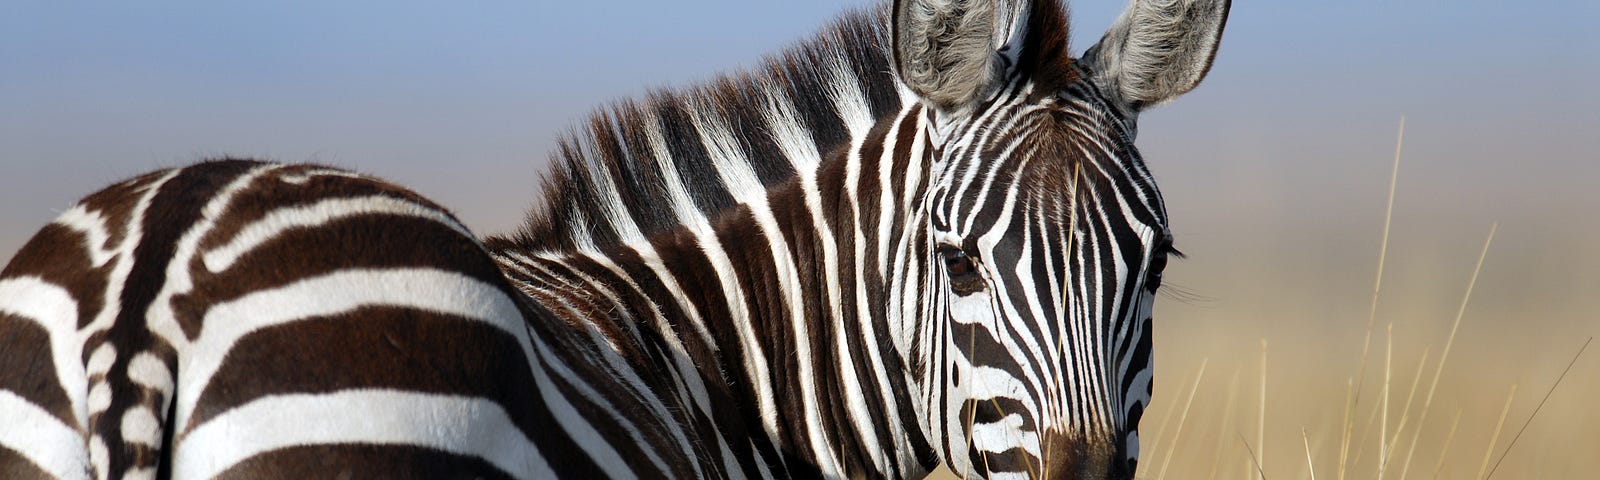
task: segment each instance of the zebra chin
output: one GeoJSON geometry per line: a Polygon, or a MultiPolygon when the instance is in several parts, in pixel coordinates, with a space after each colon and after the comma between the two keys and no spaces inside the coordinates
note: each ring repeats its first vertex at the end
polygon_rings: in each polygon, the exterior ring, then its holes
{"type": "MultiPolygon", "coordinates": [[[[1042,458],[1020,447],[998,452],[984,451],[972,446],[968,451],[968,460],[975,471],[982,473],[981,477],[992,480],[1007,479],[1048,479],[1067,480],[1090,479],[1111,479],[1118,480],[1134,478],[1136,459],[1126,458],[1114,445],[1113,441],[1086,443],[1082,442],[1072,443],[1061,442],[1045,451],[1042,458]]],[[[970,475],[964,478],[975,478],[970,475]]]]}
{"type": "Polygon", "coordinates": [[[965,465],[959,463],[951,468],[964,478],[1009,479],[1055,479],[1066,480],[1133,479],[1136,472],[1137,463],[1138,435],[1136,431],[1091,433],[1048,430],[1042,435],[1014,429],[1001,433],[992,425],[975,424],[969,433],[971,440],[965,447],[965,465]]]}
{"type": "MultiPolygon", "coordinates": [[[[1087,439],[1062,440],[1052,441],[1048,435],[1045,440],[1044,457],[1033,471],[1039,475],[1007,476],[1013,478],[1074,479],[1133,479],[1135,474],[1136,458],[1130,458],[1125,448],[1128,443],[1119,438],[1126,435],[1110,434],[1087,439]]],[[[992,475],[990,478],[1006,478],[992,475]]]]}

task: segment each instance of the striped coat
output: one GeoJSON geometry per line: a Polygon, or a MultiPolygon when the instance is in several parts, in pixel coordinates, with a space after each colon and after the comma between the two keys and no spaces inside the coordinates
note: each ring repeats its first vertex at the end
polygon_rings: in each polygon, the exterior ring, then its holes
{"type": "Polygon", "coordinates": [[[562,143],[543,200],[523,230],[481,240],[444,209],[397,185],[329,167],[223,159],[144,175],[93,194],[39,232],[0,274],[0,425],[22,425],[0,430],[0,478],[267,478],[321,476],[452,478],[917,478],[938,465],[986,477],[1131,478],[1138,455],[1137,424],[1150,397],[1150,305],[1173,241],[1160,196],[1133,143],[1137,112],[1192,89],[1209,67],[1228,7],[1225,1],[1161,4],[1140,0],[1082,60],[1066,55],[1066,12],[1052,0],[982,3],[903,0],[882,11],[846,15],[815,38],[751,70],[604,109],[562,143]]]}

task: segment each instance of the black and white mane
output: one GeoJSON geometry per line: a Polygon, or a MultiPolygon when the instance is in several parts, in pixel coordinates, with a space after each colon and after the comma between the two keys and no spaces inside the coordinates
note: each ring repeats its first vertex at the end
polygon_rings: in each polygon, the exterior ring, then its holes
{"type": "Polygon", "coordinates": [[[512,245],[532,250],[568,251],[577,248],[576,241],[590,241],[599,249],[630,240],[633,233],[648,235],[682,225],[677,203],[687,199],[702,216],[710,217],[737,204],[734,188],[756,194],[794,177],[797,168],[814,168],[829,152],[846,146],[853,135],[849,128],[869,128],[878,119],[896,113],[902,106],[901,93],[891,68],[885,13],[860,9],[842,15],[812,39],[766,58],[756,68],[728,73],[691,87],[655,90],[641,100],[622,100],[600,109],[561,140],[543,180],[543,200],[535,206],[525,227],[510,236],[491,240],[491,245],[512,245]],[[733,149],[754,178],[724,178],[728,169],[716,164],[707,148],[733,149]],[[598,222],[589,216],[621,206],[638,226],[638,232],[618,232],[612,222],[598,222]],[[857,82],[867,105],[840,105],[830,93],[839,81],[857,82]],[[667,186],[672,183],[682,184],[688,197],[675,199],[667,186]],[[811,145],[781,145],[782,140],[809,136],[811,145]],[[774,123],[796,127],[791,131],[774,131],[774,123]],[[614,191],[620,205],[600,195],[614,191]],[[811,155],[795,156],[794,149],[806,150],[811,155]],[[659,146],[642,140],[659,138],[659,146]],[[718,135],[705,131],[712,124],[718,135]],[[670,159],[657,154],[663,148],[670,159]]]}

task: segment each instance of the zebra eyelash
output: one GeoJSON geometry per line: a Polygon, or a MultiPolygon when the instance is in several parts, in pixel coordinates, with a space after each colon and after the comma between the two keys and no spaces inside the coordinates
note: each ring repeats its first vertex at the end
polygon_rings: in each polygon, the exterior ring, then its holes
{"type": "Polygon", "coordinates": [[[1175,238],[1170,234],[1165,234],[1153,250],[1151,255],[1172,256],[1181,259],[1186,259],[1187,255],[1175,247],[1175,238]]]}
{"type": "Polygon", "coordinates": [[[1181,259],[1185,258],[1184,254],[1175,248],[1172,235],[1168,234],[1162,238],[1153,250],[1146,269],[1146,276],[1144,280],[1144,288],[1152,294],[1162,287],[1164,272],[1168,264],[1169,258],[1175,257],[1181,259]]]}

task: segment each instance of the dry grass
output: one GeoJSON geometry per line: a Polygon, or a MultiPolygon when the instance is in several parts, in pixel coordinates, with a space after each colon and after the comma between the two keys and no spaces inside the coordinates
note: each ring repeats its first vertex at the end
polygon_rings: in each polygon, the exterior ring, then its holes
{"type": "MultiPolygon", "coordinates": [[[[1492,312],[1474,311],[1474,292],[1480,286],[1519,282],[1484,268],[1518,262],[1495,247],[1499,226],[1485,219],[1470,252],[1440,247],[1424,253],[1413,247],[1390,251],[1390,219],[1407,207],[1394,205],[1403,143],[1397,140],[1381,241],[1374,237],[1378,262],[1369,297],[1355,301],[1366,312],[1307,310],[1290,297],[1281,305],[1187,305],[1166,300],[1158,310],[1155,397],[1145,421],[1140,478],[1272,479],[1593,478],[1600,467],[1600,415],[1591,407],[1600,396],[1600,358],[1582,353],[1600,325],[1595,315],[1565,313],[1565,319],[1552,320],[1560,306],[1500,297],[1492,312]],[[1417,268],[1437,269],[1446,261],[1457,264],[1425,286],[1415,281],[1417,268]],[[1205,369],[1234,372],[1226,381],[1202,375],[1205,369]],[[1401,273],[1399,282],[1385,283],[1385,270],[1401,273]],[[1374,333],[1382,332],[1383,345],[1372,345],[1374,333]],[[1270,366],[1267,362],[1266,340],[1273,346],[1270,366]],[[1364,334],[1359,314],[1366,313],[1364,334]]],[[[1438,245],[1472,242],[1454,235],[1421,243],[1438,245]]],[[[1510,231],[1513,252],[1528,225],[1510,231]]],[[[1401,245],[1418,245],[1414,232],[1401,235],[1401,245]]],[[[1208,289],[1207,295],[1238,296],[1232,292],[1208,289]]],[[[1496,286],[1477,293],[1496,298],[1496,286]]]]}
{"type": "MultiPolygon", "coordinates": [[[[1333,472],[1339,478],[1586,478],[1600,466],[1592,452],[1600,450],[1600,431],[1595,430],[1589,408],[1597,394],[1594,382],[1586,382],[1581,391],[1563,392],[1571,398],[1547,408],[1551,396],[1579,360],[1589,341],[1552,331],[1547,348],[1565,352],[1577,348],[1565,370],[1548,368],[1547,351],[1466,351],[1464,360],[1451,357],[1484,265],[1489,255],[1499,225],[1490,225],[1429,379],[1425,378],[1434,337],[1397,333],[1397,325],[1431,323],[1427,318],[1385,318],[1381,371],[1368,373],[1383,298],[1404,298],[1412,292],[1385,292],[1383,287],[1386,264],[1406,259],[1388,256],[1389,234],[1403,143],[1397,141],[1384,223],[1365,334],[1355,353],[1354,371],[1340,371],[1339,364],[1281,354],[1270,373],[1263,370],[1256,422],[1233,422],[1231,401],[1207,404],[1205,392],[1196,410],[1204,427],[1240,436],[1255,429],[1255,447],[1241,441],[1234,450],[1157,439],[1146,445],[1148,456],[1177,457],[1179,471],[1208,472],[1215,478],[1316,478],[1318,472],[1333,472]],[[1539,406],[1518,408],[1516,382],[1549,385],[1539,406]],[[1500,437],[1507,418],[1522,418],[1522,427],[1509,443],[1501,444],[1500,437]],[[1457,410],[1449,425],[1430,420],[1430,413],[1440,406],[1457,410]],[[1300,449],[1266,449],[1291,443],[1285,432],[1298,437],[1300,449]],[[1518,445],[1517,440],[1532,427],[1535,445],[1518,445]],[[1275,390],[1298,393],[1266,399],[1267,383],[1275,390]],[[1493,391],[1508,389],[1503,402],[1492,402],[1493,391]],[[1398,369],[1404,358],[1415,358],[1415,368],[1398,369]],[[1339,379],[1345,380],[1342,395],[1333,394],[1339,379]],[[1451,450],[1454,443],[1478,447],[1451,450]],[[1367,398],[1369,390],[1377,390],[1377,398],[1367,398]],[[1291,453],[1303,461],[1289,463],[1291,453]],[[1204,426],[1206,418],[1222,419],[1204,426]]],[[[1237,384],[1211,391],[1210,399],[1237,396],[1237,384]]],[[[1240,352],[1230,358],[1240,366],[1256,362],[1240,352]]],[[[1157,391],[1157,403],[1174,400],[1172,391],[1157,391]]],[[[1290,352],[1318,345],[1304,344],[1279,347],[1290,352]]],[[[1219,352],[1200,350],[1193,353],[1217,359],[1219,352]]],[[[1238,339],[1217,344],[1238,346],[1248,340],[1238,339]]],[[[1264,346],[1260,363],[1266,366],[1264,346]]]]}

